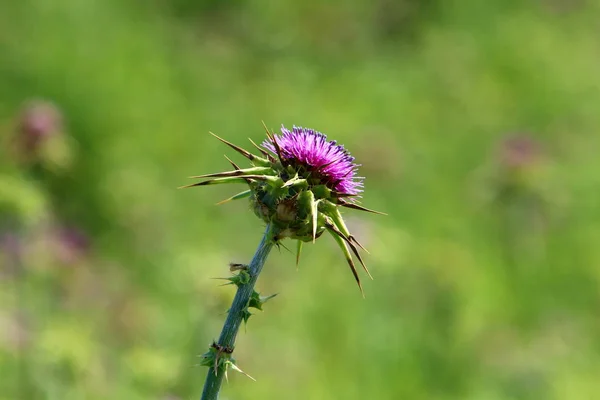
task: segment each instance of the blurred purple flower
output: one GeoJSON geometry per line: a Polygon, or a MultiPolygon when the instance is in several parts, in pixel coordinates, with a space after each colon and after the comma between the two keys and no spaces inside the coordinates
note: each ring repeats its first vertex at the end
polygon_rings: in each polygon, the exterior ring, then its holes
{"type": "Polygon", "coordinates": [[[90,247],[90,239],[88,235],[80,229],[76,227],[60,227],[55,234],[55,238],[57,245],[57,256],[60,261],[67,264],[73,264],[80,260],[88,251],[90,247]]]}
{"type": "Polygon", "coordinates": [[[29,154],[37,151],[42,143],[49,138],[61,132],[63,128],[63,116],[55,105],[47,101],[39,100],[35,100],[25,105],[18,120],[18,130],[20,142],[23,151],[29,154]]]}
{"type": "Polygon", "coordinates": [[[358,165],[354,163],[354,159],[342,145],[338,145],[336,141],[328,141],[326,135],[312,129],[293,126],[292,132],[281,125],[282,136],[274,135],[276,144],[269,138],[262,145],[277,155],[276,145],[279,145],[282,159],[293,164],[298,169],[304,168],[310,174],[314,184],[324,184],[331,189],[344,194],[358,195],[362,190],[362,178],[356,176],[358,165]]]}
{"type": "Polygon", "coordinates": [[[542,152],[540,145],[531,138],[523,135],[515,135],[504,140],[500,145],[499,158],[502,165],[510,169],[516,169],[529,166],[535,163],[538,159],[542,152]]]}

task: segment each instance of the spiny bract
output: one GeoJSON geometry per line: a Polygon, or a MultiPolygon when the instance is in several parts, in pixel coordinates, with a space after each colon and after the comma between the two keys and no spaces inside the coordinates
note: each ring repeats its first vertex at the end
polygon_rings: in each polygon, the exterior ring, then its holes
{"type": "Polygon", "coordinates": [[[362,178],[356,176],[358,166],[345,148],[334,141],[328,141],[326,135],[314,130],[295,126],[291,131],[282,126],[280,135],[275,135],[265,127],[267,138],[260,146],[249,140],[261,155],[255,155],[211,133],[214,136],[250,160],[252,167],[243,169],[228,159],[235,170],[191,177],[207,180],[183,187],[190,187],[226,183],[246,183],[250,188],[218,203],[249,197],[254,213],[266,223],[271,223],[275,230],[274,238],[277,242],[287,237],[298,241],[297,258],[298,262],[303,242],[314,241],[326,231],[330,233],[341,249],[361,290],[362,288],[350,250],[355,255],[369,276],[371,276],[360,255],[357,246],[365,249],[349,231],[340,213],[340,206],[370,212],[379,213],[356,204],[356,199],[362,191],[362,178]]]}

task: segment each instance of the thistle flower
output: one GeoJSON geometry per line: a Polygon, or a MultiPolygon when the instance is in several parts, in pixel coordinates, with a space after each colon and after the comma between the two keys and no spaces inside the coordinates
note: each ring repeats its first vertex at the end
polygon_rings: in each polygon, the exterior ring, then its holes
{"type": "Polygon", "coordinates": [[[58,108],[49,102],[41,101],[35,101],[27,105],[22,112],[19,121],[19,129],[22,134],[21,140],[24,148],[28,151],[36,151],[43,141],[51,137],[60,133],[63,125],[62,116],[58,108]]]}
{"type": "Polygon", "coordinates": [[[55,172],[71,166],[73,145],[70,135],[66,135],[64,117],[60,109],[52,102],[41,100],[34,100],[24,105],[18,117],[13,139],[11,144],[14,148],[14,153],[17,162],[24,166],[40,166],[55,172]]]}
{"type": "Polygon", "coordinates": [[[314,241],[325,232],[331,234],[343,253],[357,283],[362,293],[362,287],[352,256],[352,252],[369,276],[371,276],[357,248],[365,249],[349,231],[340,212],[341,207],[377,213],[358,204],[363,185],[363,178],[357,176],[358,165],[348,151],[335,141],[328,141],[326,135],[315,130],[294,126],[291,131],[282,126],[280,135],[273,134],[265,127],[267,138],[260,146],[250,140],[261,155],[255,155],[213,134],[218,139],[249,159],[253,166],[243,169],[229,160],[235,170],[191,177],[206,180],[185,187],[200,186],[227,183],[244,183],[248,185],[248,189],[220,202],[219,204],[238,199],[249,198],[252,209],[257,216],[275,229],[274,239],[276,243],[285,238],[290,238],[298,241],[296,260],[298,264],[303,242],[314,241]]]}
{"type": "Polygon", "coordinates": [[[341,207],[375,212],[359,205],[357,199],[362,191],[362,178],[356,176],[358,166],[348,152],[334,141],[328,141],[325,135],[311,129],[294,127],[291,131],[282,126],[280,135],[275,135],[265,127],[267,138],[260,146],[250,140],[261,155],[256,155],[213,134],[217,138],[250,160],[252,167],[242,168],[226,157],[234,169],[230,171],[191,177],[205,180],[185,187],[227,183],[245,183],[250,188],[218,203],[245,198],[249,198],[251,207],[256,215],[267,224],[264,236],[250,264],[231,264],[232,271],[238,271],[238,275],[227,279],[238,287],[219,338],[202,357],[201,364],[211,368],[207,376],[202,395],[203,400],[217,399],[223,378],[227,376],[228,367],[241,372],[232,356],[237,333],[242,322],[247,322],[251,314],[249,308],[262,309],[262,305],[275,295],[261,296],[254,287],[267,257],[273,246],[287,237],[298,241],[296,263],[298,263],[303,243],[315,240],[326,231],[330,233],[341,249],[362,292],[362,288],[351,253],[355,255],[365,270],[370,275],[358,251],[358,247],[364,248],[349,231],[340,213],[341,207]]]}
{"type": "Polygon", "coordinates": [[[513,170],[526,168],[532,165],[541,158],[542,153],[540,144],[531,138],[531,137],[523,135],[514,135],[501,142],[499,148],[499,158],[501,166],[513,170]]]}

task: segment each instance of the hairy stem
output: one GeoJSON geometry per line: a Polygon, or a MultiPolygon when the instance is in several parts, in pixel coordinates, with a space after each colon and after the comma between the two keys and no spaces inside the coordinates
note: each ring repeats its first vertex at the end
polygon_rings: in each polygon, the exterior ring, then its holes
{"type": "MultiPolygon", "coordinates": [[[[233,349],[238,331],[243,320],[244,311],[246,311],[256,282],[264,264],[274,244],[272,226],[268,224],[261,242],[258,247],[256,252],[248,267],[248,271],[250,278],[248,283],[239,286],[228,314],[217,344],[225,348],[229,348],[233,349]]],[[[209,369],[202,395],[201,400],[216,400],[218,396],[225,372],[225,368],[209,369]]]]}

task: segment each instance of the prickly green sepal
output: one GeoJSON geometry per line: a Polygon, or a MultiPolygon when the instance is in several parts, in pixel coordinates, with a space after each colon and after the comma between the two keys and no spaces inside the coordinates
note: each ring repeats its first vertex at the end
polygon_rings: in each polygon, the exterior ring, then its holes
{"type": "Polygon", "coordinates": [[[339,210],[339,207],[335,205],[328,201],[322,201],[319,208],[325,214],[330,217],[333,223],[342,233],[348,237],[351,235],[347,227],[339,210]]]}
{"type": "Polygon", "coordinates": [[[354,203],[350,203],[342,201],[338,202],[341,206],[353,209],[367,212],[386,216],[388,214],[381,212],[364,207],[354,203]]]}
{"type": "Polygon", "coordinates": [[[198,186],[204,186],[217,184],[240,183],[248,183],[247,179],[261,180],[265,181],[272,177],[261,175],[248,175],[241,177],[230,177],[216,178],[201,182],[180,187],[181,188],[186,188],[198,186]]]}
{"type": "Polygon", "coordinates": [[[319,213],[318,212],[318,206],[319,200],[315,200],[314,195],[312,195],[312,192],[308,191],[308,193],[311,193],[312,197],[310,207],[311,220],[312,228],[312,234],[313,244],[316,240],[316,236],[318,220],[319,213]]]}
{"type": "Polygon", "coordinates": [[[361,265],[370,278],[373,279],[373,278],[365,264],[356,247],[354,242],[358,243],[359,246],[362,247],[356,239],[352,240],[353,237],[347,235],[340,231],[329,216],[325,216],[325,221],[327,228],[330,232],[343,240],[352,251],[355,255],[359,261],[361,265]]]}
{"type": "Polygon", "coordinates": [[[265,176],[265,178],[260,180],[266,181],[264,182],[266,183],[273,188],[278,189],[283,187],[284,183],[282,179],[280,177],[276,176],[265,176]]]}
{"type": "Polygon", "coordinates": [[[246,175],[256,175],[269,174],[275,172],[269,167],[250,167],[252,168],[240,169],[235,169],[234,171],[230,171],[215,173],[193,176],[189,177],[192,179],[201,179],[213,177],[238,177],[246,175]]]}
{"type": "Polygon", "coordinates": [[[324,185],[315,185],[317,186],[313,186],[312,191],[317,199],[327,199],[331,197],[331,190],[324,185]]]}
{"type": "Polygon", "coordinates": [[[345,241],[331,229],[328,228],[328,230],[342,251],[347,262],[357,283],[362,294],[364,298],[363,288],[354,263],[345,241]]]}
{"type": "Polygon", "coordinates": [[[298,177],[297,173],[296,176],[286,181],[283,187],[294,187],[300,189],[304,189],[308,188],[308,182],[307,180],[302,178],[298,178],[298,177]]]}
{"type": "Polygon", "coordinates": [[[242,148],[227,141],[223,139],[211,132],[208,132],[212,135],[235,150],[242,155],[247,158],[256,165],[265,167],[270,166],[269,160],[255,155],[247,151],[242,148]]]}
{"type": "Polygon", "coordinates": [[[301,251],[302,251],[303,243],[301,240],[297,240],[297,247],[296,262],[296,266],[298,269],[300,259],[301,251]]]}
{"type": "Polygon", "coordinates": [[[260,166],[267,167],[271,166],[271,162],[268,160],[261,157],[255,156],[255,159],[252,161],[255,165],[260,166]]]}
{"type": "Polygon", "coordinates": [[[308,218],[310,215],[310,210],[315,197],[313,191],[307,190],[299,193],[297,197],[297,206],[300,211],[299,216],[301,218],[308,218]]]}
{"type": "Polygon", "coordinates": [[[294,176],[286,181],[282,187],[286,187],[291,186],[299,179],[297,171],[294,176]]]}
{"type": "Polygon", "coordinates": [[[297,172],[296,169],[291,165],[287,165],[289,166],[285,167],[285,171],[290,175],[294,175],[295,173],[297,176],[297,172]]]}
{"type": "Polygon", "coordinates": [[[226,203],[230,201],[241,199],[250,196],[252,192],[249,188],[248,190],[241,192],[233,196],[223,200],[217,203],[217,205],[220,205],[226,203]]]}
{"type": "Polygon", "coordinates": [[[274,159],[275,160],[266,150],[262,148],[258,145],[250,138],[248,138],[248,139],[251,143],[262,155],[268,159],[270,163],[273,163],[274,159]]]}

